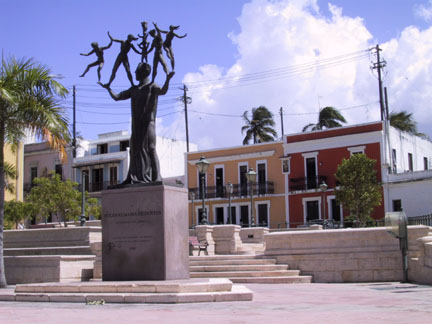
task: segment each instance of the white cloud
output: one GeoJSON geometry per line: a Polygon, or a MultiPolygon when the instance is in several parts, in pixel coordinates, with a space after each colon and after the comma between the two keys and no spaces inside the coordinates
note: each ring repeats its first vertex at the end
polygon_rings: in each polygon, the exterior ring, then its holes
{"type": "Polygon", "coordinates": [[[418,17],[425,20],[427,22],[432,20],[432,0],[429,0],[427,4],[425,5],[421,4],[417,5],[414,6],[414,14],[418,17]]]}
{"type": "MultiPolygon", "coordinates": [[[[269,108],[275,115],[278,133],[280,133],[280,118],[277,113],[282,105],[287,115],[283,118],[285,133],[300,132],[304,125],[316,121],[318,108],[331,105],[341,109],[365,104],[369,106],[343,110],[343,114],[351,124],[379,120],[378,85],[376,77],[370,70],[371,61],[376,58],[368,55],[367,49],[374,46],[373,38],[361,18],[344,16],[342,8],[330,5],[331,18],[321,16],[316,0],[281,1],[267,0],[254,0],[244,6],[241,15],[238,19],[241,29],[239,33],[229,35],[237,51],[237,60],[230,68],[208,65],[201,67],[199,72],[186,74],[184,81],[190,88],[190,96],[194,99],[189,109],[206,113],[206,114],[189,113],[191,141],[197,143],[200,149],[240,145],[243,138],[239,128],[244,124],[241,118],[216,116],[211,114],[234,115],[239,116],[246,110],[263,105],[269,108]],[[340,56],[347,53],[358,53],[358,56],[340,56]],[[363,54],[363,59],[355,59],[363,54]]],[[[432,98],[429,94],[428,83],[432,68],[432,28],[424,31],[409,27],[402,32],[399,38],[381,45],[383,55],[387,61],[386,85],[389,89],[390,108],[415,111],[414,117],[431,120],[426,111],[432,98]]]]}

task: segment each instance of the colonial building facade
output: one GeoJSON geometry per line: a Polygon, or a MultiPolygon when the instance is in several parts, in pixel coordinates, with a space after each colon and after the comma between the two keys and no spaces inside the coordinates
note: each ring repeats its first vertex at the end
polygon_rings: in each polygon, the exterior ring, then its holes
{"type": "Polygon", "coordinates": [[[381,122],[370,123],[310,132],[285,135],[283,141],[196,152],[187,154],[187,178],[190,195],[190,213],[189,217],[191,227],[200,222],[202,213],[201,184],[196,164],[202,155],[211,163],[209,169],[205,176],[205,206],[210,223],[219,224],[227,223],[229,212],[228,208],[229,202],[225,187],[228,180],[234,184],[234,192],[232,196],[232,207],[233,223],[244,225],[251,223],[251,216],[254,215],[255,223],[273,228],[284,227],[293,227],[325,219],[343,222],[348,213],[335,199],[335,190],[339,186],[334,175],[342,159],[349,159],[352,154],[362,153],[376,161],[377,180],[383,187],[383,196],[381,204],[377,206],[371,216],[376,219],[384,217],[385,212],[404,209],[408,216],[416,216],[432,212],[432,208],[427,197],[432,197],[432,172],[431,168],[432,144],[429,140],[399,131],[381,122]],[[253,186],[253,202],[250,201],[250,194],[245,175],[249,168],[253,168],[258,174],[256,182],[253,186]]]}

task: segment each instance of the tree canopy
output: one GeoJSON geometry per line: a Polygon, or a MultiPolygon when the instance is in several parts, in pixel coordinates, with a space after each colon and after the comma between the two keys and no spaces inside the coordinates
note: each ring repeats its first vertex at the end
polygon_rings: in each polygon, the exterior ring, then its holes
{"type": "Polygon", "coordinates": [[[340,184],[340,189],[336,190],[336,198],[344,207],[350,211],[350,216],[355,217],[357,222],[365,223],[370,216],[375,206],[381,205],[381,186],[377,183],[375,165],[377,161],[369,158],[364,154],[354,154],[348,159],[344,159],[338,167],[335,177],[340,184]]]}
{"type": "Polygon", "coordinates": [[[59,151],[62,159],[66,158],[65,147],[70,139],[67,119],[58,99],[66,97],[67,91],[55,78],[48,68],[37,63],[31,59],[18,60],[11,58],[2,62],[2,73],[0,73],[0,287],[5,287],[7,283],[4,271],[3,244],[4,210],[5,186],[5,163],[4,152],[5,142],[16,146],[23,138],[26,130],[30,131],[40,138],[49,142],[51,147],[59,151]]]}
{"type": "Polygon", "coordinates": [[[252,140],[254,144],[258,143],[274,141],[277,136],[276,130],[274,129],[275,123],[273,119],[273,115],[267,108],[263,106],[259,106],[258,108],[252,108],[252,117],[250,120],[248,117],[248,111],[243,112],[243,120],[245,121],[245,125],[241,129],[242,135],[245,131],[246,133],[243,141],[243,145],[247,145],[252,140]]]}
{"type": "MultiPolygon", "coordinates": [[[[65,226],[67,226],[66,221],[77,218],[81,213],[81,205],[82,193],[77,190],[78,184],[69,180],[63,181],[61,180],[60,175],[53,173],[46,177],[34,178],[34,186],[26,200],[33,205],[38,214],[46,219],[51,215],[57,215],[58,221],[63,221],[65,226]]],[[[99,218],[100,214],[100,209],[96,198],[88,198],[88,193],[86,193],[86,202],[85,200],[86,215],[93,215],[95,218],[99,218]]]]}
{"type": "Polygon", "coordinates": [[[394,111],[389,114],[389,121],[391,126],[400,130],[420,137],[427,138],[429,137],[425,134],[421,133],[419,133],[417,127],[417,123],[414,119],[411,112],[410,114],[406,111],[394,112],[394,111]]]}
{"type": "Polygon", "coordinates": [[[327,106],[320,110],[317,124],[311,123],[305,126],[302,131],[304,132],[310,130],[314,131],[319,130],[326,128],[331,128],[344,126],[340,123],[346,123],[346,121],[342,114],[335,108],[330,106],[327,106]]]}

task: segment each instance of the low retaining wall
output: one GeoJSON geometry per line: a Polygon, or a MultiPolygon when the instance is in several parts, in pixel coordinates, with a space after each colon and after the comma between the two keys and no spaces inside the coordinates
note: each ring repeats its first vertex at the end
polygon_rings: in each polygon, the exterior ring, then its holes
{"type": "MultiPolygon", "coordinates": [[[[305,275],[312,275],[314,282],[364,282],[387,281],[399,281],[403,279],[401,252],[399,246],[399,240],[387,232],[385,228],[365,228],[363,229],[346,229],[292,232],[272,233],[264,235],[264,239],[266,246],[265,255],[277,258],[278,263],[288,263],[291,268],[298,269],[305,275]]],[[[423,251],[418,243],[418,239],[427,236],[430,228],[423,226],[409,226],[409,247],[408,256],[410,260],[416,256],[425,255],[423,265],[428,263],[429,244],[423,251]]],[[[411,265],[411,278],[416,270],[411,265]]]]}
{"type": "Polygon", "coordinates": [[[241,228],[240,233],[240,237],[242,242],[245,243],[263,243],[264,241],[264,235],[269,233],[269,228],[265,227],[252,227],[248,228],[241,228]]]}
{"type": "Polygon", "coordinates": [[[31,229],[21,230],[6,230],[4,233],[4,248],[22,248],[45,247],[77,246],[89,246],[91,242],[101,241],[101,227],[67,227],[65,228],[31,229]]]}

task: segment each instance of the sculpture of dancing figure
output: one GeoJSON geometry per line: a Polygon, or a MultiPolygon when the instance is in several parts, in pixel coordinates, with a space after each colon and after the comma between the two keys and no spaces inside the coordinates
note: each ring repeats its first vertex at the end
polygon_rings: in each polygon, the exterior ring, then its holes
{"type": "Polygon", "coordinates": [[[84,72],[80,75],[80,77],[84,77],[85,75],[90,69],[91,68],[95,66],[98,66],[97,70],[98,78],[98,82],[100,82],[101,76],[101,69],[103,68],[104,62],[104,58],[103,51],[111,47],[112,43],[112,39],[109,44],[109,45],[100,48],[97,42],[92,42],[90,46],[94,49],[89,52],[88,54],[80,53],[80,55],[85,56],[89,56],[94,53],[97,57],[96,61],[88,65],[84,72]]]}
{"type": "Polygon", "coordinates": [[[148,55],[149,42],[147,42],[147,35],[148,37],[147,30],[148,26],[147,22],[143,21],[141,24],[143,32],[143,35],[139,35],[138,33],[138,37],[142,39],[142,42],[138,44],[138,46],[141,50],[141,63],[143,63],[145,59],[146,64],[148,61],[148,55]]]}
{"type": "Polygon", "coordinates": [[[170,25],[169,30],[170,31],[164,31],[159,29],[155,23],[154,25],[158,32],[161,33],[167,34],[164,42],[163,43],[163,47],[166,53],[168,58],[170,59],[172,70],[174,70],[175,63],[174,54],[172,48],[172,41],[175,37],[179,38],[183,38],[187,36],[187,33],[182,36],[177,35],[174,31],[178,29],[181,26],[176,26],[170,25]]]}
{"type": "Polygon", "coordinates": [[[168,73],[165,83],[162,88],[153,82],[149,82],[149,76],[151,72],[151,68],[149,64],[145,63],[139,63],[136,72],[136,79],[139,84],[117,94],[113,92],[109,85],[101,85],[107,89],[110,95],[115,101],[131,99],[132,121],[132,132],[130,142],[130,164],[128,174],[126,180],[121,184],[147,183],[161,181],[159,162],[156,152],[156,141],[155,122],[157,109],[158,97],[167,93],[170,80],[174,76],[174,72],[168,73]]]}
{"type": "Polygon", "coordinates": [[[162,52],[163,44],[163,40],[160,32],[155,23],[153,23],[156,29],[152,29],[149,33],[149,35],[153,37],[153,39],[152,44],[148,52],[149,54],[153,49],[155,50],[153,62],[152,81],[153,83],[155,79],[155,78],[157,74],[157,67],[159,63],[159,61],[162,65],[165,73],[168,74],[168,68],[165,61],[163,57],[163,50],[162,52]]]}
{"type": "Polygon", "coordinates": [[[114,39],[108,31],[108,35],[112,41],[117,42],[121,44],[120,52],[117,57],[113,67],[111,76],[109,82],[105,86],[109,87],[113,81],[115,77],[120,64],[123,64],[129,80],[132,86],[134,86],[132,76],[130,71],[130,67],[128,57],[128,52],[130,51],[131,47],[136,53],[141,55],[141,53],[133,46],[132,41],[137,40],[132,34],[129,34],[126,41],[114,39]]]}

